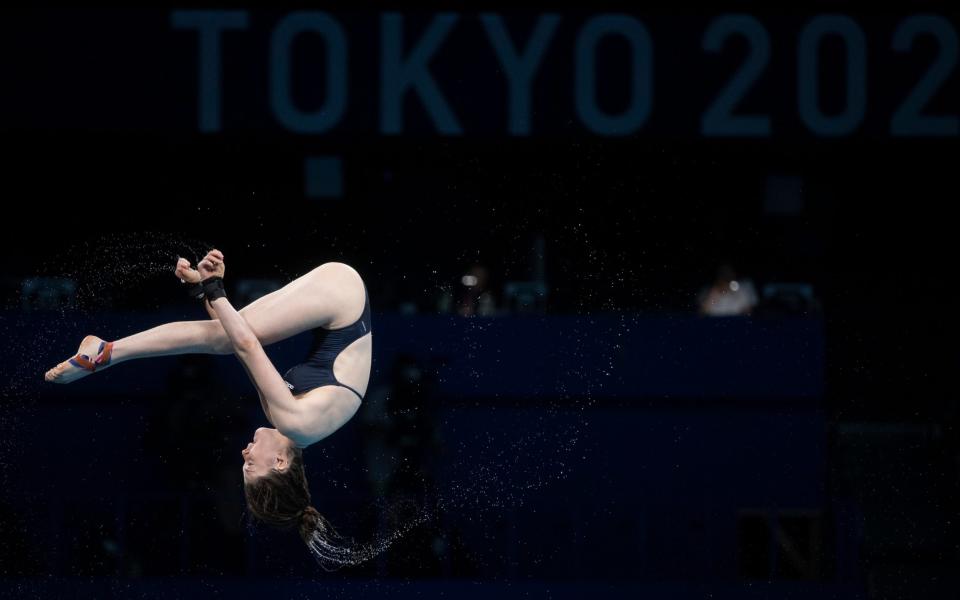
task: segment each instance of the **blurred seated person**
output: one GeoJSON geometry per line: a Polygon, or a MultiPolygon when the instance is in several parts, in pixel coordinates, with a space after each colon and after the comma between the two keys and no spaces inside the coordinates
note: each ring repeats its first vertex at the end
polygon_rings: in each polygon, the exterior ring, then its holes
{"type": "Polygon", "coordinates": [[[456,313],[462,316],[488,316],[496,313],[496,301],[489,287],[489,273],[486,267],[475,263],[461,279],[456,294],[456,313]]]}
{"type": "Polygon", "coordinates": [[[758,298],[753,282],[747,278],[738,278],[734,268],[728,263],[724,263],[719,266],[714,282],[709,286],[705,286],[698,295],[699,314],[707,316],[722,316],[751,315],[758,302],[758,298]]]}

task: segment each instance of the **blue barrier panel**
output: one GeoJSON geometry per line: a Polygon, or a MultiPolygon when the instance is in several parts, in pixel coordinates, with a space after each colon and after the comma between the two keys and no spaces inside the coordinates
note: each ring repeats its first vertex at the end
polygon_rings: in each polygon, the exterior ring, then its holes
{"type": "MultiPolygon", "coordinates": [[[[463,318],[458,316],[373,314],[374,360],[371,387],[389,375],[394,359],[401,353],[415,357],[436,379],[434,392],[449,399],[496,398],[552,399],[590,396],[599,399],[678,398],[731,398],[762,401],[780,399],[814,401],[822,396],[824,383],[824,337],[822,320],[815,318],[704,318],[692,316],[647,316],[625,313],[584,316],[512,316],[463,318]]],[[[54,313],[4,313],[2,317],[13,347],[27,346],[34,350],[9,376],[23,389],[38,389],[42,397],[94,396],[122,389],[132,394],[164,392],[175,358],[163,357],[122,365],[67,387],[42,385],[43,371],[68,357],[84,334],[93,332],[110,340],[169,321],[202,318],[195,312],[160,311],[152,313],[112,313],[72,314],[65,318],[54,313]]],[[[303,360],[310,345],[310,334],[302,334],[266,349],[281,373],[303,360]]],[[[217,376],[229,393],[248,394],[253,390],[236,359],[227,355],[214,360],[217,376]]]]}
{"type": "Polygon", "coordinates": [[[824,583],[789,582],[779,583],[755,582],[718,584],[671,582],[641,584],[616,582],[524,581],[518,582],[406,580],[330,581],[330,575],[319,574],[315,579],[285,578],[281,579],[177,578],[110,579],[102,578],[0,580],[0,589],[5,597],[29,598],[168,598],[172,599],[205,598],[220,596],[237,598],[256,597],[285,598],[358,598],[387,597],[393,599],[420,598],[454,598],[465,600],[528,598],[546,598],[580,600],[584,598],[664,600],[700,600],[707,598],[718,600],[743,600],[776,598],[780,600],[822,600],[833,599],[856,600],[866,597],[863,590],[855,586],[824,583]]]}

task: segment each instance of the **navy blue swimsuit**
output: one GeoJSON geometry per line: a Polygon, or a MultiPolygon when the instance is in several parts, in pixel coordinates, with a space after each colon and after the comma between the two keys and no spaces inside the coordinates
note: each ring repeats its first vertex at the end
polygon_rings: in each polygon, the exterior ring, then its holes
{"type": "Polygon", "coordinates": [[[337,381],[333,372],[334,360],[349,344],[372,331],[369,295],[364,284],[365,296],[365,304],[363,312],[359,319],[352,324],[338,329],[327,329],[320,327],[314,329],[314,341],[306,361],[289,369],[284,376],[284,380],[295,396],[324,385],[337,385],[351,390],[362,400],[363,396],[352,388],[337,381]]]}

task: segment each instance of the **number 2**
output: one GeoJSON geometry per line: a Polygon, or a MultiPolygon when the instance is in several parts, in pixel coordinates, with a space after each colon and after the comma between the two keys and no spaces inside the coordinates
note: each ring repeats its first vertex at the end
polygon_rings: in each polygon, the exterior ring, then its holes
{"type": "Polygon", "coordinates": [[[704,114],[701,123],[701,131],[704,136],[769,136],[771,130],[770,117],[766,115],[744,115],[736,116],[731,112],[762,72],[770,60],[770,40],[768,32],[757,19],[749,15],[722,15],[711,23],[704,35],[703,46],[705,50],[715,53],[721,51],[726,40],[734,34],[741,34],[750,42],[750,54],[735,75],[704,114]]]}
{"type": "Polygon", "coordinates": [[[957,116],[922,116],[921,111],[942,84],[946,81],[957,62],[958,54],[958,42],[957,35],[950,23],[943,18],[935,15],[916,15],[903,20],[893,34],[893,49],[899,52],[909,52],[916,37],[925,33],[933,35],[937,40],[940,51],[937,58],[894,114],[890,126],[891,134],[897,136],[934,136],[957,135],[960,131],[960,123],[957,116]]]}

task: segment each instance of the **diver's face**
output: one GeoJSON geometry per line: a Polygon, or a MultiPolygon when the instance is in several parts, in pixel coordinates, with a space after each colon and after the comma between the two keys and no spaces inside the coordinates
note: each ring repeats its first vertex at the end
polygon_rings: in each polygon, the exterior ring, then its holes
{"type": "Polygon", "coordinates": [[[267,474],[273,469],[281,470],[286,469],[288,452],[291,440],[275,429],[271,428],[258,428],[254,434],[253,439],[241,452],[244,460],[243,469],[244,482],[251,482],[267,474]]]}

